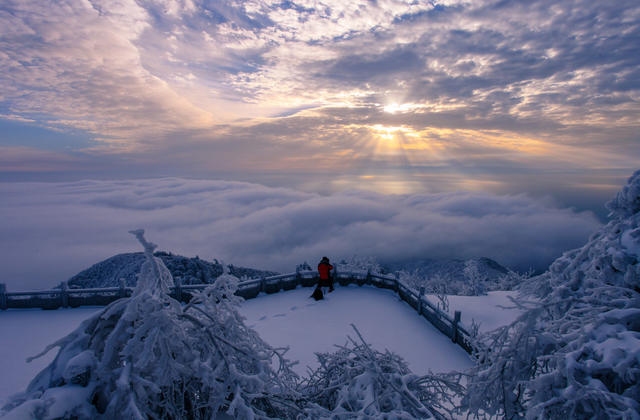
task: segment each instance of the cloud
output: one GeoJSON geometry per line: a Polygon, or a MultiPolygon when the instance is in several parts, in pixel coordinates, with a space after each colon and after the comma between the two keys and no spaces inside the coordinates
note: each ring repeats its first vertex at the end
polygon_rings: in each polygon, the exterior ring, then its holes
{"type": "Polygon", "coordinates": [[[345,56],[336,61],[332,59],[327,76],[333,79],[337,79],[341,81],[347,81],[350,79],[365,82],[373,81],[380,76],[387,78],[396,77],[400,74],[414,75],[415,71],[422,68],[423,63],[417,53],[406,47],[402,47],[385,52],[372,57],[368,57],[360,54],[359,55],[345,56]]]}
{"type": "Polygon", "coordinates": [[[429,2],[425,4],[389,1],[265,3],[261,1],[200,3],[191,1],[133,2],[70,2],[9,2],[0,8],[0,22],[3,29],[3,52],[0,56],[2,94],[14,114],[24,117],[36,116],[53,124],[86,129],[112,148],[124,147],[108,139],[124,139],[130,148],[141,139],[173,133],[174,142],[184,130],[213,129],[219,121],[280,115],[309,107],[350,105],[367,106],[372,117],[387,101],[428,105],[434,118],[442,121],[453,105],[466,120],[486,121],[492,129],[527,129],[533,125],[557,135],[559,129],[573,126],[638,128],[630,118],[637,113],[639,56],[637,19],[640,9],[633,0],[606,5],[584,2],[429,2]]]}
{"type": "Polygon", "coordinates": [[[580,191],[582,203],[589,193],[594,212],[600,204],[602,184],[610,192],[635,168],[640,154],[639,130],[640,6],[633,0],[604,4],[580,1],[449,1],[411,2],[388,0],[265,2],[259,0],[202,2],[173,0],[151,2],[94,0],[36,1],[7,0],[0,5],[0,118],[39,127],[38,138],[25,145],[20,136],[1,130],[0,143],[7,151],[0,160],[2,179],[66,179],[172,176],[236,179],[330,193],[360,186],[378,191],[411,193],[465,190],[561,197],[580,191]]]}
{"type": "Polygon", "coordinates": [[[0,146],[0,172],[21,171],[28,171],[41,172],[64,169],[75,162],[73,158],[65,154],[28,147],[17,146],[11,147],[0,146]]]}
{"type": "Polygon", "coordinates": [[[138,246],[126,231],[141,227],[147,230],[148,238],[170,252],[209,259],[218,258],[230,263],[287,272],[303,261],[313,262],[324,254],[336,259],[357,255],[374,256],[384,263],[419,258],[463,258],[486,256],[517,269],[543,268],[564,251],[581,245],[599,225],[593,214],[556,207],[552,202],[521,195],[504,196],[475,193],[386,195],[370,192],[347,192],[324,195],[246,183],[165,178],[133,181],[87,181],[67,183],[1,183],[0,192],[4,198],[0,209],[1,225],[0,262],[9,289],[45,288],[65,279],[96,262],[120,252],[138,251],[138,246]]]}
{"type": "Polygon", "coordinates": [[[77,2],[10,2],[0,7],[0,25],[3,29],[3,52],[0,56],[0,85],[3,91],[3,99],[8,103],[13,115],[31,116],[45,126],[57,128],[72,128],[84,130],[100,140],[105,150],[129,151],[137,149],[136,138],[149,138],[178,128],[210,126],[215,118],[176,93],[169,85],[146,70],[134,41],[148,28],[148,12],[131,0],[106,5],[77,2]]]}

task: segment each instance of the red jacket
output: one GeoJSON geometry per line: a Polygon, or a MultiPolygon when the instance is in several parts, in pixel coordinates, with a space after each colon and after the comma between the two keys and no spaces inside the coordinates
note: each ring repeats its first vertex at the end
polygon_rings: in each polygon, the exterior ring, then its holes
{"type": "Polygon", "coordinates": [[[322,262],[318,264],[318,268],[319,278],[322,280],[328,280],[330,277],[330,271],[334,268],[331,264],[324,262],[322,262]]]}

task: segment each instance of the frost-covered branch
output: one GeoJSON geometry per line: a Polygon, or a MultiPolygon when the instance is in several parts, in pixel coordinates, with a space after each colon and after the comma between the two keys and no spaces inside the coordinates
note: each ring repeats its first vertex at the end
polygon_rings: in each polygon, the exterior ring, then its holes
{"type": "Polygon", "coordinates": [[[333,353],[317,353],[320,368],[310,373],[301,390],[303,395],[307,396],[306,414],[311,418],[396,418],[401,419],[450,417],[453,410],[455,393],[462,390],[452,376],[428,375],[420,377],[411,373],[402,358],[390,352],[381,353],[371,348],[366,342],[354,325],[353,327],[359,341],[350,338],[345,346],[337,346],[338,350],[333,353]]]}
{"type": "Polygon", "coordinates": [[[614,218],[581,248],[566,253],[552,264],[548,272],[525,283],[520,292],[538,298],[538,304],[515,302],[528,310],[513,323],[479,338],[476,344],[479,362],[471,377],[463,403],[470,414],[481,417],[487,414],[507,418],[639,418],[640,372],[640,170],[630,178],[629,182],[608,206],[614,218]]]}
{"type": "Polygon", "coordinates": [[[167,294],[172,278],[161,260],[153,256],[154,245],[145,240],[141,229],[133,232],[144,247],[147,259],[142,269],[136,292],[131,298],[118,300],[84,322],[72,333],[55,343],[60,349],[54,361],[34,379],[23,394],[11,400],[2,410],[9,416],[22,419],[89,418],[93,419],[130,418],[134,419],[167,418],[209,419],[225,411],[236,418],[286,418],[298,415],[300,410],[292,411],[292,405],[283,400],[295,400],[295,374],[287,370],[290,365],[283,361],[278,373],[272,369],[272,355],[276,352],[245,324],[237,309],[242,299],[236,296],[237,278],[227,275],[195,296],[197,306],[184,307],[167,294]],[[276,393],[280,398],[269,398],[276,393]]]}

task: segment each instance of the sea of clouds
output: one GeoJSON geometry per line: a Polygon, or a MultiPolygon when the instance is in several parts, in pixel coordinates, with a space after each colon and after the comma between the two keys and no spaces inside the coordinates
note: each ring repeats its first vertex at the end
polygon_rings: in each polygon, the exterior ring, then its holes
{"type": "Polygon", "coordinates": [[[0,194],[3,198],[0,208],[0,265],[3,279],[9,290],[26,290],[51,287],[93,264],[118,253],[140,251],[139,246],[127,230],[145,228],[148,239],[158,244],[160,250],[207,259],[217,258],[227,263],[286,272],[293,271],[297,264],[307,261],[312,264],[325,254],[334,260],[355,255],[376,257],[380,262],[396,262],[420,258],[466,258],[486,256],[510,267],[523,271],[531,267],[540,270],[565,251],[581,245],[601,224],[593,214],[559,207],[550,200],[535,199],[524,195],[503,196],[480,193],[420,194],[397,196],[358,191],[322,195],[240,182],[164,178],[160,179],[123,181],[89,181],[58,183],[1,183],[0,194]]]}

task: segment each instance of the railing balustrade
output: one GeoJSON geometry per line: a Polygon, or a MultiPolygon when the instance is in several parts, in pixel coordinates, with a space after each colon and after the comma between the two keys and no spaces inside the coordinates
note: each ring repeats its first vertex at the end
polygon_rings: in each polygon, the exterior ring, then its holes
{"type": "MultiPolygon", "coordinates": [[[[471,335],[461,324],[461,313],[456,310],[453,320],[449,315],[432,304],[424,295],[424,287],[417,291],[405,284],[396,276],[390,276],[367,272],[336,272],[333,280],[343,286],[351,284],[368,285],[395,291],[402,300],[406,302],[440,331],[469,353],[473,352],[471,335]]],[[[124,280],[120,280],[118,287],[76,289],[69,288],[64,281],[59,289],[25,292],[7,292],[6,285],[0,282],[0,309],[4,310],[14,308],[31,308],[54,309],[61,307],[96,306],[104,306],[118,299],[131,296],[134,288],[125,286],[124,280]]],[[[318,283],[318,272],[295,270],[297,272],[241,281],[238,285],[237,295],[247,299],[255,298],[261,293],[271,294],[284,290],[291,290],[297,287],[312,287],[318,283]]],[[[175,278],[175,286],[171,288],[171,296],[180,301],[187,302],[191,299],[193,291],[201,291],[210,284],[182,284],[181,279],[175,278]]]]}

